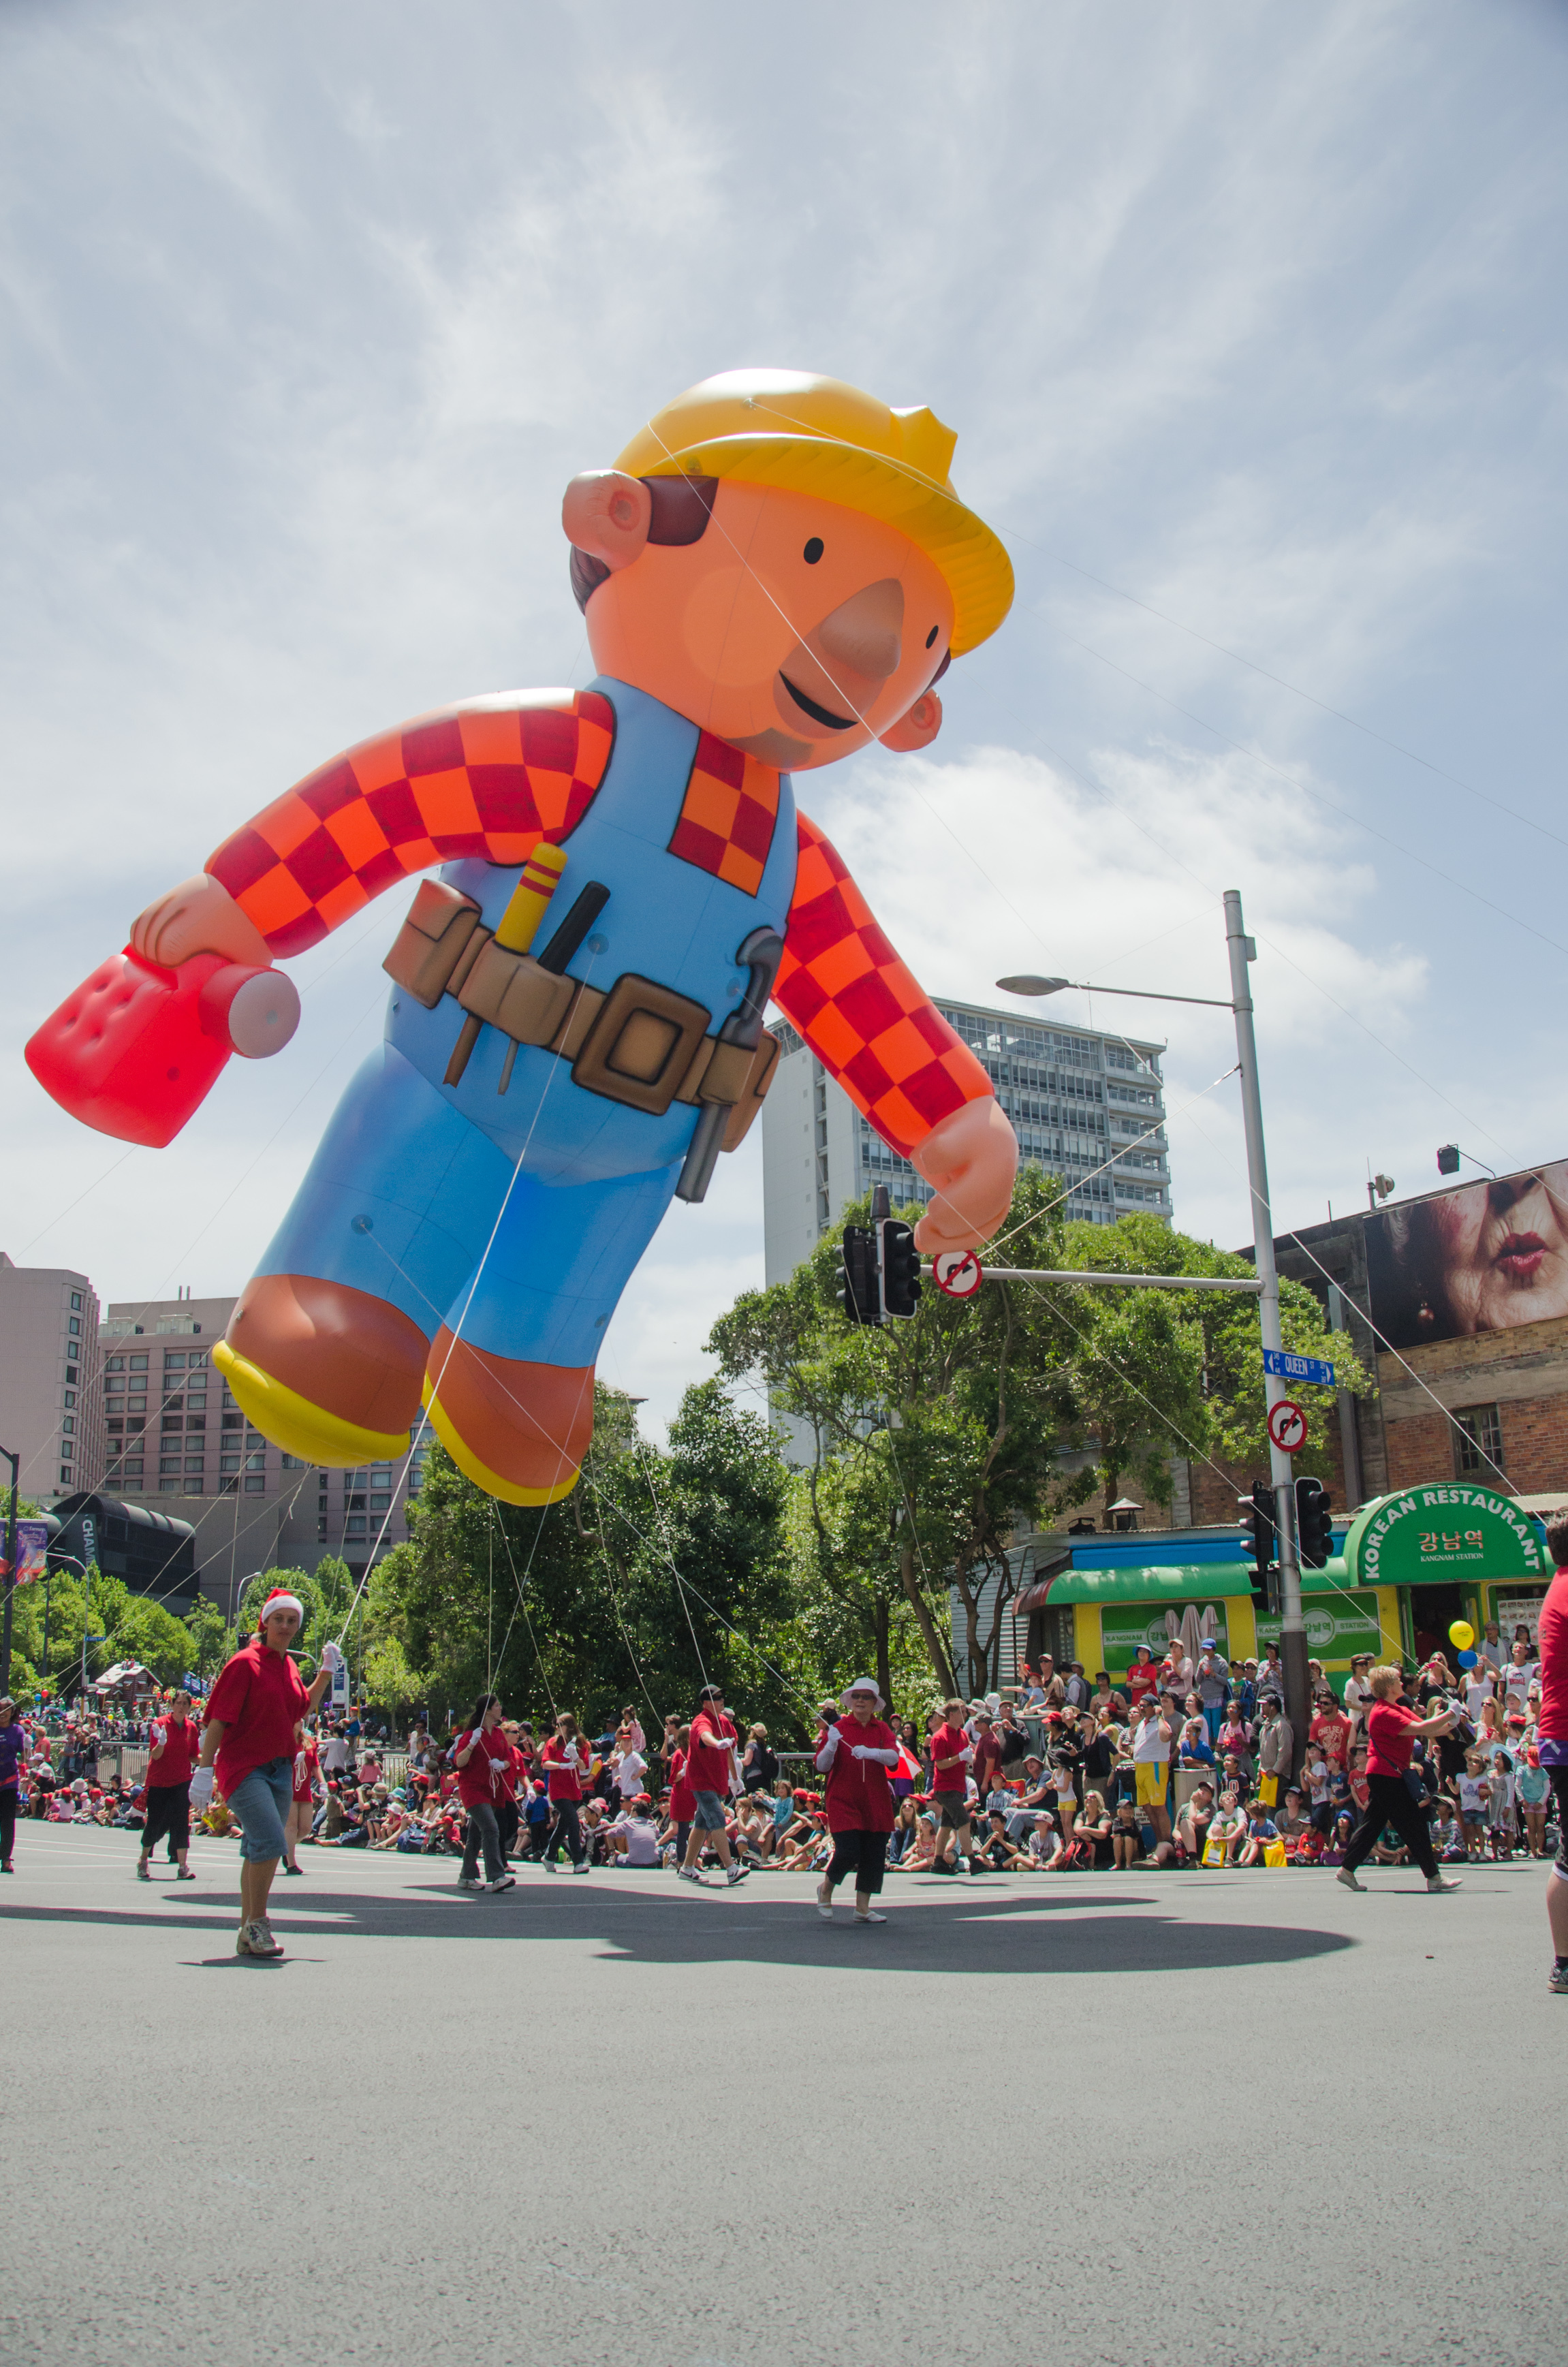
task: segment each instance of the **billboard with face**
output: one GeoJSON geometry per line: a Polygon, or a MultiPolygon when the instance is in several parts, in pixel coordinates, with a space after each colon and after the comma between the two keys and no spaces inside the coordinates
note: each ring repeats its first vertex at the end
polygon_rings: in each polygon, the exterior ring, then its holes
{"type": "Polygon", "coordinates": [[[1469,1184],[1368,1215],[1366,1234],[1370,1311],[1374,1322],[1396,1349],[1568,1316],[1568,1161],[1560,1161],[1493,1181],[1469,1184]]]}

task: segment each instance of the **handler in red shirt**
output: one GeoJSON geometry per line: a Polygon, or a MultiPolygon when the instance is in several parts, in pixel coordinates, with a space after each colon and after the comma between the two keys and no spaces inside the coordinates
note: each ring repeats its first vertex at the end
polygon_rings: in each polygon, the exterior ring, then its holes
{"type": "Polygon", "coordinates": [[[1404,1682],[1401,1670],[1386,1665],[1373,1670],[1369,1682],[1373,1703],[1368,1719],[1369,1744],[1367,1770],[1369,1801],[1365,1815],[1347,1849],[1336,1880],[1352,1890],[1363,1890],[1356,1871],[1370,1854],[1385,1825],[1393,1826],[1425,1874],[1428,1892],[1450,1891],[1461,1886],[1458,1879],[1440,1873],[1434,1852],[1427,1813],[1403,1781],[1412,1762],[1414,1739],[1419,1736],[1439,1736],[1449,1732],[1458,1721],[1458,1711],[1448,1708],[1425,1720],[1400,1698],[1404,1682]]]}
{"type": "Polygon", "coordinates": [[[877,1714],[884,1706],[876,1682],[869,1679],[856,1681],[841,1697],[842,1719],[825,1729],[814,1761],[818,1772],[824,1773],[827,1823],[835,1843],[834,1855],[816,1894],[819,1916],[832,1921],[835,1886],[852,1871],[856,1878],[856,1920],[865,1923],[884,1923],[888,1918],[872,1905],[882,1886],[887,1843],[896,1814],[888,1772],[899,1761],[898,1745],[892,1730],[877,1714]]]}
{"type": "Polygon", "coordinates": [[[1568,1511],[1560,1511],[1547,1522],[1545,1535],[1555,1572],[1540,1611],[1538,1632],[1541,1694],[1538,1723],[1540,1763],[1549,1772],[1558,1808],[1560,1829],[1559,1852],[1547,1883],[1547,1904],[1555,1958],[1548,1984],[1553,1994],[1568,1994],[1568,1511]]]}
{"type": "Polygon", "coordinates": [[[294,1765],[301,1721],[315,1710],[342,1656],[335,1643],[324,1644],[321,1667],[308,1690],[287,1652],[304,1619],[301,1601],[285,1589],[274,1589],[262,1607],[256,1636],[227,1661],[207,1703],[199,1766],[191,1784],[191,1798],[204,1808],[216,1788],[241,1820],[241,1915],[235,1954],[268,1959],[284,1954],[270,1930],[266,1912],[272,1882],[287,1849],[286,1826],[292,1806],[294,1765]]]}
{"type": "Polygon", "coordinates": [[[574,1874],[588,1872],[588,1860],[581,1830],[582,1771],[587,1758],[573,1715],[562,1712],[557,1718],[555,1734],[544,1743],[540,1761],[546,1775],[548,1797],[555,1812],[546,1847],[545,1863],[547,1871],[555,1871],[557,1849],[564,1842],[571,1858],[574,1874]]]}
{"type": "Polygon", "coordinates": [[[726,1804],[734,1780],[737,1727],[725,1713],[722,1688],[710,1683],[701,1690],[699,1710],[691,1721],[686,1775],[695,1795],[692,1830],[679,1872],[681,1878],[701,1885],[698,1863],[703,1845],[710,1843],[717,1852],[729,1887],[745,1878],[748,1870],[733,1863],[727,1829],[726,1804]]]}
{"type": "Polygon", "coordinates": [[[143,1807],[145,1820],[136,1877],[150,1881],[150,1860],[158,1839],[166,1835],[169,1856],[177,1863],[176,1880],[194,1880],[188,1866],[189,1824],[189,1788],[200,1744],[199,1731],[189,1717],[190,1695],[182,1689],[174,1693],[167,1717],[152,1723],[150,1761],[144,1780],[143,1807]]]}

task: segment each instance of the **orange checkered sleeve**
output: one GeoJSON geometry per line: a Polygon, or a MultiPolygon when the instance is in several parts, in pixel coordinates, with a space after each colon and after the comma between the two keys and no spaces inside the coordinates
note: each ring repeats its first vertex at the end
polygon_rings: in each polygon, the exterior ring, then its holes
{"type": "Polygon", "coordinates": [[[885,1140],[904,1157],[920,1145],[937,1124],[968,1102],[993,1094],[993,1085],[983,1068],[932,1004],[882,933],[836,851],[816,825],[800,815],[798,871],[773,999],[885,1140]]]}
{"type": "Polygon", "coordinates": [[[390,885],[440,862],[474,855],[503,865],[522,864],[540,842],[561,843],[581,819],[603,777],[614,742],[614,709],[600,693],[559,691],[488,697],[427,716],[359,744],[307,777],[222,844],[205,866],[243,908],[276,955],[297,955],[318,942],[390,885]]]}

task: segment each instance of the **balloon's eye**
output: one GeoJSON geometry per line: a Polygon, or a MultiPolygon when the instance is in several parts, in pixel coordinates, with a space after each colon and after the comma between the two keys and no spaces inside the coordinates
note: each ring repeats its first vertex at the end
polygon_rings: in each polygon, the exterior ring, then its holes
{"type": "Polygon", "coordinates": [[[925,646],[928,650],[934,645],[938,634],[939,627],[934,625],[926,637],[925,646]]]}
{"type": "Polygon", "coordinates": [[[813,536],[805,544],[802,554],[806,564],[816,565],[824,554],[824,545],[822,538],[813,536]]]}

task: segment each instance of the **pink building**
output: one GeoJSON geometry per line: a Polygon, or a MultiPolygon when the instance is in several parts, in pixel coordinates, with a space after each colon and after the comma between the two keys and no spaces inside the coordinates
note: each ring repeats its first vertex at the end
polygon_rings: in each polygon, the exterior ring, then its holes
{"type": "Polygon", "coordinates": [[[19,1492],[46,1505],[62,1496],[104,1484],[106,1440],[98,1367],[99,1304],[88,1277],[72,1269],[21,1268],[0,1251],[0,1444],[20,1455],[19,1492]]]}

